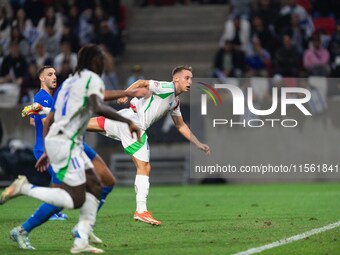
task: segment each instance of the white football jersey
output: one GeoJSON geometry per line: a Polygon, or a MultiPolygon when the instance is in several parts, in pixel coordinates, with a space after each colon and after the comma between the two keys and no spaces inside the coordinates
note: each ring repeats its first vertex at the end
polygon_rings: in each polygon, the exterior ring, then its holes
{"type": "Polygon", "coordinates": [[[84,70],[79,73],[77,73],[65,80],[55,102],[54,111],[55,111],[54,122],[49,131],[56,134],[61,131],[69,138],[76,142],[81,142],[83,133],[85,132],[88,122],[93,112],[89,98],[93,93],[103,99],[105,87],[101,78],[94,72],[88,70],[84,70]]]}
{"type": "Polygon", "coordinates": [[[139,118],[142,129],[146,130],[155,122],[169,112],[173,116],[181,116],[180,107],[180,100],[178,96],[176,96],[176,91],[175,86],[173,82],[162,82],[151,80],[149,82],[149,90],[152,92],[150,97],[144,98],[139,99],[135,98],[131,101],[131,107],[136,109],[139,118]]]}

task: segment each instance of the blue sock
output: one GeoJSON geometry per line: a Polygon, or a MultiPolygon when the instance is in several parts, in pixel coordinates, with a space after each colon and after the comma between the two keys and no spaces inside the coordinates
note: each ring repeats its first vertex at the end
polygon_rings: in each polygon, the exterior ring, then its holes
{"type": "Polygon", "coordinates": [[[111,191],[112,191],[114,186],[106,186],[108,187],[103,187],[102,186],[100,199],[97,211],[98,212],[101,208],[104,203],[106,198],[111,191]]]}
{"type": "Polygon", "coordinates": [[[57,207],[53,205],[45,203],[43,203],[35,212],[35,213],[22,224],[23,229],[27,231],[28,233],[35,228],[40,225],[47,221],[52,215],[62,210],[62,208],[57,207]]]}

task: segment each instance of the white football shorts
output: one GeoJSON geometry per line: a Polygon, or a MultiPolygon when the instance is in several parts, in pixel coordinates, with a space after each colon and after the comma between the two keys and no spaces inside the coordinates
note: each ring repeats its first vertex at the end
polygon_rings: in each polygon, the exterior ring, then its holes
{"type": "Polygon", "coordinates": [[[46,152],[49,158],[54,172],[55,172],[58,179],[68,185],[74,187],[86,183],[86,179],[85,170],[92,168],[93,170],[93,165],[91,161],[84,152],[82,143],[78,144],[73,142],[68,138],[63,135],[59,135],[55,136],[46,136],[45,140],[45,144],[46,152]]]}
{"type": "MultiPolygon", "coordinates": [[[[125,123],[108,119],[105,119],[104,125],[104,129],[107,136],[115,139],[120,140],[125,152],[125,153],[138,159],[145,162],[149,162],[150,158],[150,154],[149,147],[147,139],[147,135],[144,130],[141,129],[141,141],[139,142],[136,137],[132,137],[129,129],[127,124],[125,123]]],[[[131,109],[129,108],[118,111],[118,113],[124,117],[132,120],[135,125],[141,128],[141,125],[137,114],[131,109]]]]}

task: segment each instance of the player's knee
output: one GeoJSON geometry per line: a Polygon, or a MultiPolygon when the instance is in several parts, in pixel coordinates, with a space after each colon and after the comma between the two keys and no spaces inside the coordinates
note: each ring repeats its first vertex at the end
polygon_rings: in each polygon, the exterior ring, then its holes
{"type": "Polygon", "coordinates": [[[151,167],[150,163],[146,163],[148,164],[143,165],[143,171],[142,171],[144,175],[150,176],[148,175],[150,175],[151,167]]]}
{"type": "Polygon", "coordinates": [[[151,166],[148,162],[148,164],[145,164],[137,166],[137,174],[140,175],[145,175],[149,176],[151,170],[151,166]]]}

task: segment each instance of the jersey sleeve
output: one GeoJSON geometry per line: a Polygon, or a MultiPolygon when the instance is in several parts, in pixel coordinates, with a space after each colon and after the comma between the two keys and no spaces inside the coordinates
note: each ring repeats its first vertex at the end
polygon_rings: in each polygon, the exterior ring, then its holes
{"type": "Polygon", "coordinates": [[[95,95],[99,96],[103,101],[104,97],[104,94],[105,88],[103,80],[97,75],[93,74],[92,75],[90,79],[91,79],[88,86],[88,97],[92,96],[90,95],[95,95]]]}
{"type": "Polygon", "coordinates": [[[176,105],[172,111],[170,112],[171,116],[182,116],[180,109],[180,101],[178,97],[176,97],[176,105]]]}
{"type": "Polygon", "coordinates": [[[174,84],[171,82],[166,82],[162,81],[162,82],[159,81],[149,80],[149,90],[154,93],[157,94],[162,94],[167,93],[174,92],[175,88],[174,84]]]}

